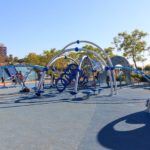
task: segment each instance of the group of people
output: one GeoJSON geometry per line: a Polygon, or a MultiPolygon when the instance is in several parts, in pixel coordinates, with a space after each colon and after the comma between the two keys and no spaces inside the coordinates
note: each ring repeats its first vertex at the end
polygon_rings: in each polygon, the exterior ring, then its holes
{"type": "Polygon", "coordinates": [[[13,74],[11,75],[11,79],[14,84],[16,85],[18,83],[19,84],[23,84],[23,86],[25,86],[24,79],[24,77],[21,71],[18,72],[18,70],[15,75],[13,74]]]}
{"type": "MultiPolygon", "coordinates": [[[[11,76],[11,80],[14,86],[15,85],[18,84],[16,83],[20,84],[25,87],[24,78],[24,77],[21,71],[17,71],[16,74],[12,74],[11,76]]],[[[1,80],[1,81],[3,85],[4,88],[5,86],[5,79],[2,75],[1,80]]]]}
{"type": "MultiPolygon", "coordinates": [[[[16,74],[12,74],[11,76],[11,80],[14,86],[15,85],[17,84],[17,83],[23,86],[24,88],[25,86],[25,78],[22,73],[21,71],[17,71],[16,74]]],[[[99,72],[95,71],[93,73],[93,86],[96,86],[96,81],[100,80],[99,79],[99,72]]],[[[55,76],[54,74],[50,74],[51,82],[51,86],[55,85],[55,76]]],[[[39,71],[38,73],[37,71],[37,80],[40,81],[42,74],[43,73],[39,71]]],[[[110,85],[109,81],[110,83],[110,81],[108,73],[106,77],[106,81],[108,88],[110,85]]],[[[120,81],[120,85],[122,80],[121,79],[123,73],[120,69],[119,74],[119,76],[118,74],[120,81]]],[[[1,81],[4,87],[5,87],[5,79],[2,75],[1,80],[1,81]]]]}

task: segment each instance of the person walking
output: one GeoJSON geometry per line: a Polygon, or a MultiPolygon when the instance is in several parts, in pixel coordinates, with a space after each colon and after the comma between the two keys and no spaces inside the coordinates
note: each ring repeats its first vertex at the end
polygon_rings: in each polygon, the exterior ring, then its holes
{"type": "Polygon", "coordinates": [[[3,86],[4,88],[5,86],[5,79],[2,75],[1,79],[3,86]]]}

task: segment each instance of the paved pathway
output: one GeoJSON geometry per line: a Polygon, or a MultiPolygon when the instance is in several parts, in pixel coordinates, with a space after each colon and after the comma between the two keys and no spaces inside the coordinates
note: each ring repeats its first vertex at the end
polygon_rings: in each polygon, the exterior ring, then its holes
{"type": "Polygon", "coordinates": [[[50,93],[46,92],[45,95],[38,99],[31,94],[22,94],[18,93],[18,89],[6,89],[0,90],[0,150],[101,150],[105,149],[124,150],[150,150],[150,141],[149,143],[150,135],[150,118],[148,114],[144,112],[145,108],[145,102],[148,97],[150,97],[150,90],[139,88],[124,88],[119,90],[119,94],[112,97],[106,96],[107,90],[100,96],[93,96],[86,100],[80,97],[84,95],[79,94],[79,98],[76,100],[72,99],[69,93],[65,92],[57,95],[55,89],[50,93]]]}

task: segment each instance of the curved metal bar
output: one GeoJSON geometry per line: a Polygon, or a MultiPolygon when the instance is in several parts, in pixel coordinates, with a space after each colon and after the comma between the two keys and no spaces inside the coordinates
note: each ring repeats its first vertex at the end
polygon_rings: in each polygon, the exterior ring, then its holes
{"type": "MultiPolygon", "coordinates": [[[[62,50],[63,51],[68,47],[74,44],[87,43],[93,45],[98,48],[100,52],[102,52],[107,59],[110,67],[113,67],[113,65],[110,58],[109,57],[105,51],[98,45],[92,42],[84,40],[79,40],[72,42],[65,46],[62,50]]],[[[113,95],[113,85],[115,85],[115,90],[114,88],[115,92],[116,95],[117,91],[117,86],[116,82],[115,73],[112,69],[112,71],[108,70],[109,76],[111,82],[111,86],[112,92],[111,92],[113,95]],[[113,77],[113,81],[112,79],[113,77]]]]}
{"type": "Polygon", "coordinates": [[[60,56],[54,59],[49,66],[56,62],[58,60],[62,58],[71,60],[72,61],[76,64],[78,64],[78,62],[72,58],[67,56],[63,56],[65,55],[61,56],[60,56]]]}
{"type": "MultiPolygon", "coordinates": [[[[109,57],[105,51],[100,47],[96,44],[92,42],[88,41],[81,41],[77,40],[79,41],[72,42],[65,46],[56,56],[51,59],[47,65],[48,68],[54,60],[58,57],[65,53],[66,52],[73,51],[76,49],[65,49],[68,47],[74,44],[84,43],[88,43],[93,45],[98,48],[101,53],[102,51],[104,55],[107,59],[110,66],[111,67],[113,67],[112,63],[109,57]]],[[[113,95],[113,85],[115,84],[115,92],[117,88],[116,87],[117,87],[116,84],[115,73],[116,72],[112,71],[112,74],[110,70],[108,70],[110,80],[111,86],[111,95],[113,95]],[[112,80],[112,75],[113,77],[114,80],[112,80]]],[[[46,71],[44,71],[42,75],[41,79],[38,86],[38,90],[40,90],[40,88],[43,83],[44,78],[46,73],[46,71]]],[[[98,53],[92,51],[91,53],[92,53],[98,57],[99,57],[104,66],[107,66],[107,64],[98,53]]],[[[82,50],[85,50],[83,51],[87,50],[83,48],[82,50]]],[[[87,51],[88,53],[90,50],[87,51]]]]}
{"type": "MultiPolygon", "coordinates": [[[[107,64],[103,58],[96,52],[83,48],[83,50],[94,55],[95,56],[99,58],[99,62],[103,62],[102,63],[106,68],[107,64]]],[[[111,85],[110,94],[111,95],[113,95],[113,83],[111,71],[112,70],[108,70],[108,73],[111,85]]]]}
{"type": "MultiPolygon", "coordinates": [[[[82,50],[92,54],[97,57],[98,57],[99,62],[103,62],[102,63],[106,68],[107,64],[103,58],[97,53],[93,51],[83,48],[79,49],[81,52],[82,50]]],[[[57,54],[56,56],[51,59],[47,66],[48,67],[59,57],[63,54],[67,52],[73,51],[76,49],[72,48],[70,49],[66,49],[57,54]]],[[[46,72],[43,72],[41,79],[38,86],[38,89],[39,91],[41,86],[42,88],[41,84],[42,86],[45,75],[46,72]]],[[[110,69],[109,71],[108,69],[110,81],[112,84],[112,78],[110,69]]],[[[113,95],[113,88],[111,85],[111,89],[110,94],[113,95]]]]}
{"type": "Polygon", "coordinates": [[[146,74],[144,72],[134,68],[121,66],[115,66],[114,68],[118,69],[116,68],[121,69],[123,69],[133,71],[134,73],[142,75],[149,83],[150,81],[150,80],[149,76],[146,76],[146,74]]]}
{"type": "MultiPolygon", "coordinates": [[[[79,76],[79,72],[77,72],[75,84],[74,91],[76,94],[78,90],[78,86],[79,76]]],[[[91,64],[92,64],[91,59],[86,55],[84,56],[83,56],[79,64],[79,65],[78,69],[81,70],[81,67],[83,63],[86,58],[89,58],[91,64]]]]}

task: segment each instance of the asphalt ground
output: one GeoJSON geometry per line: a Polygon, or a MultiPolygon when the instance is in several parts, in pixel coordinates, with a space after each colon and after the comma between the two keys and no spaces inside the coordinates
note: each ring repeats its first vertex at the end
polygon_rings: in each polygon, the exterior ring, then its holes
{"type": "Polygon", "coordinates": [[[150,89],[142,87],[123,87],[118,89],[118,94],[114,96],[109,96],[109,89],[105,89],[98,95],[92,95],[88,99],[86,95],[81,92],[76,96],[76,98],[69,93],[70,89],[67,89],[64,93],[59,93],[54,89],[47,89],[45,93],[40,97],[35,97],[33,90],[29,93],[19,93],[19,88],[9,88],[0,90],[0,150],[105,150],[109,149],[118,150],[150,150],[150,115],[145,111],[146,109],[145,105],[148,98],[150,98],[150,89]]]}

